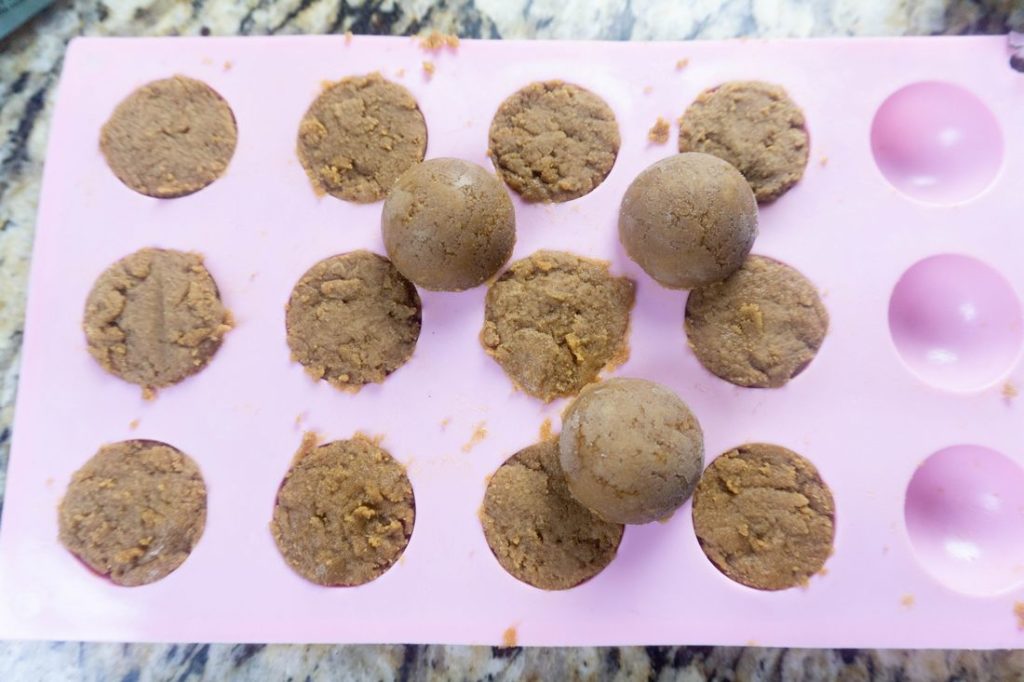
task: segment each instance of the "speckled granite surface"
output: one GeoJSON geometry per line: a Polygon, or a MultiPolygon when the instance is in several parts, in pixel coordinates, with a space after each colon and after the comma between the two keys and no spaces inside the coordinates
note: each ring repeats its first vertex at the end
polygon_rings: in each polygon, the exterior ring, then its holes
{"type": "MultiPolygon", "coordinates": [[[[39,186],[53,95],[67,41],[77,35],[211,35],[342,32],[409,35],[432,28],[466,37],[503,38],[701,39],[746,36],[778,37],[998,33],[1024,26],[1024,0],[688,0],[405,0],[314,0],[214,2],[210,0],[109,0],[105,2],[59,2],[0,44],[0,417],[0,487],[2,491],[17,379],[25,292],[39,186]]],[[[719,647],[653,647],[503,650],[481,647],[241,645],[151,645],[54,643],[0,643],[0,680],[209,680],[433,679],[796,680],[1024,680],[1024,652],[925,652],[838,650],[783,650],[719,647]]]]}

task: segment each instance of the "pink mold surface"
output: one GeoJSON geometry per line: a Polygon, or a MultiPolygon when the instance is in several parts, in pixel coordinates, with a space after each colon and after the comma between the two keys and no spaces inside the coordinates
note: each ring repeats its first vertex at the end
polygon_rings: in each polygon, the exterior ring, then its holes
{"type": "Polygon", "coordinates": [[[1015,388],[1024,378],[1021,366],[1024,139],[1024,78],[1008,68],[1004,38],[649,43],[463,42],[456,51],[424,52],[412,38],[79,39],[68,50],[53,122],[40,205],[14,433],[0,537],[0,637],[116,641],[415,642],[498,644],[509,627],[522,645],[690,644],[995,648],[1024,645],[1015,607],[1024,597],[1024,423],[1015,388]],[[454,294],[423,292],[423,332],[413,358],[384,382],[351,395],[313,381],[290,359],[284,336],[284,306],[294,282],[317,260],[361,247],[380,252],[379,204],[357,205],[314,194],[294,153],[298,122],[324,82],[375,71],[407,86],[421,105],[429,130],[428,157],[455,156],[485,165],[489,121],[503,99],[531,81],[557,78],[580,84],[604,98],[616,113],[623,142],[615,167],[599,189],[559,206],[517,204],[517,259],[545,247],[603,259],[639,284],[627,362],[611,374],[650,378],[670,386],[689,403],[705,430],[708,460],[745,441],[777,442],[810,458],[832,489],[838,513],[834,555],[806,587],[765,593],[731,582],[707,561],[694,535],[689,503],[666,522],[628,528],[616,559],[596,578],[568,592],[543,592],[504,573],[487,548],[477,517],[487,477],[513,452],[535,441],[546,418],[557,428],[564,400],[547,405],[517,392],[478,343],[485,288],[454,294]],[[812,154],[802,183],[761,211],[761,233],[753,251],[790,263],[818,286],[832,318],[830,331],[814,363],[782,390],[735,388],[705,371],[687,347],[682,324],[686,293],[660,288],[625,256],[617,241],[617,208],[626,186],[644,166],[675,152],[675,130],[668,145],[649,144],[646,133],[658,117],[677,118],[701,90],[731,79],[760,79],[782,84],[807,114],[812,154]],[[278,555],[268,528],[277,488],[306,429],[328,440],[372,433],[407,468],[417,499],[416,528],[402,560],[378,580],[358,588],[318,588],[295,575],[278,555]],[[199,462],[209,490],[208,526],[190,558],[169,577],[148,586],[122,589],[91,573],[58,544],[56,507],[71,475],[105,442],[145,437],[172,443],[199,462]],[[145,245],[201,251],[238,323],[208,368],[147,403],[136,388],[106,374],[87,354],[80,326],[85,296],[97,275],[115,260],[145,245]],[[210,83],[231,105],[240,128],[237,151],[225,176],[194,196],[162,201],[135,194],[113,177],[98,150],[98,131],[117,103],[138,85],[177,73],[210,83]],[[481,424],[488,436],[468,448],[481,424]]]}

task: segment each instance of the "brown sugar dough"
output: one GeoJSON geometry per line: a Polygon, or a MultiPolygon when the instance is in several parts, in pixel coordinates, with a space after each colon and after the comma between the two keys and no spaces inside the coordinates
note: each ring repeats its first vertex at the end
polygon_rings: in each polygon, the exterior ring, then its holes
{"type": "Polygon", "coordinates": [[[759,202],[770,202],[782,195],[801,179],[809,157],[809,139],[803,113],[781,86],[757,81],[733,81],[707,90],[701,93],[680,119],[679,150],[703,152],[722,158],[736,167],[749,182],[759,202]]]}
{"type": "Polygon", "coordinates": [[[635,285],[630,279],[610,275],[607,264],[556,251],[540,251],[515,263],[489,288],[485,302],[485,322],[480,338],[486,351],[495,358],[516,386],[529,394],[547,401],[576,393],[608,365],[625,359],[630,314],[635,298],[635,285]]]}
{"type": "Polygon", "coordinates": [[[286,308],[287,341],[294,360],[302,364],[310,375],[344,389],[382,381],[411,357],[421,330],[421,301],[415,288],[386,258],[367,251],[356,251],[323,259],[307,271],[295,286],[286,308]]]}
{"type": "Polygon", "coordinates": [[[756,589],[779,590],[803,584],[821,569],[832,551],[835,513],[833,497],[814,466],[806,459],[783,447],[767,444],[747,444],[723,454],[712,462],[704,473],[694,494],[693,507],[694,528],[703,551],[719,570],[735,581],[756,589]]]}
{"type": "Polygon", "coordinates": [[[652,278],[668,288],[691,288],[723,279],[739,268],[750,251],[758,232],[757,204],[749,185],[735,168],[717,157],[699,153],[683,153],[663,159],[647,167],[634,179],[623,196],[619,214],[619,237],[626,251],[652,278]]]}
{"type": "Polygon", "coordinates": [[[614,113],[600,97],[576,85],[555,80],[533,83],[514,93],[501,104],[491,124],[489,135],[489,154],[503,180],[527,202],[564,202],[587,194],[603,182],[614,164],[620,144],[620,137],[614,113]]]}
{"type": "Polygon", "coordinates": [[[400,174],[424,158],[427,140],[426,124],[416,101],[406,88],[383,78],[378,72],[365,76],[348,77],[327,87],[310,106],[299,126],[297,153],[316,191],[354,202],[367,203],[382,199],[400,174]]]}
{"type": "Polygon", "coordinates": [[[689,344],[704,367],[726,381],[745,387],[772,388],[782,386],[806,368],[820,348],[828,328],[828,314],[814,286],[796,270],[773,259],[755,255],[749,257],[742,267],[727,279],[692,291],[686,303],[685,327],[689,344]]]}
{"type": "Polygon", "coordinates": [[[569,492],[559,463],[557,440],[548,440],[523,449],[507,460],[489,480],[480,516],[487,542],[501,566],[515,578],[541,589],[560,590],[575,587],[601,572],[615,557],[624,529],[622,525],[604,521],[575,500],[569,492]]]}
{"type": "Polygon", "coordinates": [[[372,581],[388,570],[399,558],[406,548],[414,527],[415,507],[413,491],[405,470],[390,454],[366,438],[358,436],[352,440],[336,441],[317,447],[311,437],[306,438],[278,492],[271,528],[277,547],[290,567],[307,580],[324,586],[356,586],[372,581]]]}
{"type": "Polygon", "coordinates": [[[205,485],[196,463],[174,447],[157,441],[131,440],[105,445],[74,474],[59,507],[59,539],[64,546],[93,570],[119,585],[136,586],[154,582],[168,575],[183,563],[199,540],[205,527],[207,494],[205,485]]]}
{"type": "Polygon", "coordinates": [[[668,517],[690,497],[703,467],[703,434],[699,424],[685,403],[672,391],[651,381],[633,378],[613,378],[586,387],[563,415],[563,430],[560,436],[560,462],[572,495],[580,502],[606,520],[618,523],[643,524],[668,517]]]}
{"type": "Polygon", "coordinates": [[[418,285],[430,290],[459,291],[477,286],[496,274],[511,256],[515,241],[515,215],[508,193],[496,177],[476,164],[454,158],[437,158],[414,165],[399,177],[384,203],[381,220],[383,240],[389,257],[401,273],[418,285]]]}
{"type": "Polygon", "coordinates": [[[148,390],[174,384],[204,368],[219,348],[224,335],[231,327],[230,315],[222,304],[216,284],[198,254],[171,250],[144,248],[116,262],[101,274],[87,297],[83,325],[89,352],[107,371],[148,390]]]}
{"type": "Polygon", "coordinates": [[[223,174],[232,158],[237,142],[237,127],[232,111],[223,98],[205,83],[181,75],[149,83],[135,90],[119,104],[101,130],[100,148],[114,174],[128,187],[144,195],[160,198],[172,198],[191,194],[207,186],[223,174]]]}

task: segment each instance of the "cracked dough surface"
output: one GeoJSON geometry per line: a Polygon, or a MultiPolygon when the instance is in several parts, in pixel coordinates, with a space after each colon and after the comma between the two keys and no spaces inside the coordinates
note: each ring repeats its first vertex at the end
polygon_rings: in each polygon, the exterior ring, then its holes
{"type": "Polygon", "coordinates": [[[694,495],[693,510],[694,528],[701,547],[716,567],[731,579],[753,588],[765,590],[780,590],[803,584],[822,568],[832,551],[835,509],[831,493],[814,466],[803,457],[781,446],[765,444],[747,444],[723,454],[712,462],[704,473],[694,495]]]}
{"type": "Polygon", "coordinates": [[[231,327],[230,315],[221,302],[216,284],[198,254],[171,250],[144,248],[116,262],[100,275],[87,297],[83,325],[89,352],[107,371],[148,390],[174,384],[204,368],[219,348],[224,335],[231,327]]]}
{"type": "Polygon", "coordinates": [[[271,531],[280,552],[290,567],[307,580],[324,586],[356,586],[372,581],[388,570],[404,552],[413,531],[415,512],[413,491],[404,468],[386,451],[365,437],[333,442],[316,447],[313,439],[307,436],[279,490],[271,524],[271,531]]]}
{"type": "Polygon", "coordinates": [[[717,376],[739,386],[765,388],[780,387],[802,371],[814,358],[826,335],[829,317],[814,286],[795,269],[772,259],[755,255],[749,257],[742,267],[727,279],[692,291],[686,303],[685,327],[689,344],[704,367],[717,376]]]}
{"type": "Polygon", "coordinates": [[[374,202],[383,199],[400,174],[424,158],[427,140],[426,124],[416,101],[406,88],[383,78],[378,72],[369,75],[348,77],[327,87],[310,106],[299,126],[297,149],[298,156],[315,190],[349,201],[364,203],[374,202]]]}
{"type": "Polygon", "coordinates": [[[613,167],[620,144],[620,136],[614,114],[609,106],[597,95],[579,86],[556,80],[532,83],[513,94],[501,104],[491,124],[489,135],[489,154],[503,180],[527,202],[563,202],[585,195],[600,185],[613,167]]]}
{"type": "Polygon", "coordinates": [[[118,105],[101,130],[100,148],[114,174],[128,187],[144,195],[160,198],[172,198],[191,194],[207,186],[223,174],[232,158],[237,142],[237,127],[232,111],[223,98],[205,83],[181,75],[149,83],[137,89],[118,105]]]}
{"type": "Polygon", "coordinates": [[[562,396],[574,395],[608,365],[624,361],[628,353],[626,344],[630,315],[635,297],[635,285],[630,279],[610,275],[607,264],[558,251],[539,251],[526,258],[517,261],[489,288],[485,302],[485,322],[480,339],[486,351],[495,358],[516,386],[529,394],[547,401],[562,396]]]}
{"type": "Polygon", "coordinates": [[[168,575],[185,561],[203,533],[206,517],[206,488],[198,468],[193,460],[172,446],[155,441],[133,440],[105,445],[74,474],[59,507],[59,539],[64,546],[92,569],[118,585],[134,586],[152,583],[168,575]]]}
{"type": "Polygon", "coordinates": [[[708,153],[726,160],[738,169],[750,184],[759,202],[765,203],[777,199],[801,179],[809,157],[809,140],[803,113],[781,86],[758,81],[732,81],[702,92],[686,111],[680,121],[679,148],[681,152],[694,151],[708,153]]]}
{"type": "Polygon", "coordinates": [[[548,440],[525,448],[511,457],[494,473],[488,484],[480,516],[487,542],[502,567],[517,579],[542,589],[553,590],[570,589],[590,579],[604,569],[615,556],[624,531],[623,525],[604,521],[574,499],[569,492],[559,461],[558,440],[548,440]]]}
{"type": "Polygon", "coordinates": [[[697,421],[685,403],[673,391],[653,382],[632,378],[615,378],[586,387],[563,415],[563,430],[560,436],[560,460],[570,491],[577,500],[606,520],[618,523],[641,524],[666,518],[689,498],[700,475],[703,464],[703,434],[697,421]]]}
{"type": "Polygon", "coordinates": [[[688,153],[672,156],[657,162],[643,170],[630,185],[622,199],[619,215],[619,237],[629,256],[660,284],[670,288],[691,288],[723,279],[740,267],[752,247],[758,232],[757,205],[749,186],[740,173],[725,161],[706,154],[688,153]]]}
{"type": "Polygon", "coordinates": [[[436,158],[413,166],[399,177],[384,203],[381,221],[383,239],[388,255],[400,272],[418,285],[430,290],[459,291],[476,287],[497,273],[511,256],[515,241],[515,217],[511,200],[504,187],[495,176],[476,164],[453,158],[436,158]]]}
{"type": "Polygon", "coordinates": [[[379,383],[409,359],[414,351],[421,329],[421,302],[415,287],[385,258],[371,252],[360,250],[323,259],[308,270],[294,287],[286,309],[287,341],[293,356],[314,379],[322,379],[341,389],[354,389],[368,383],[379,383]]]}

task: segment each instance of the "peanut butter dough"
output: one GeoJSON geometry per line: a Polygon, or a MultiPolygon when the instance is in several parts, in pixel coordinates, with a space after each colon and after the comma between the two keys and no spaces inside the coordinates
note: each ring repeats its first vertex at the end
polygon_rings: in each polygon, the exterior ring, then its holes
{"type": "Polygon", "coordinates": [[[640,173],[627,189],[620,206],[619,223],[620,239],[629,256],[660,284],[670,288],[691,288],[723,279],[740,267],[752,247],[758,231],[757,205],[749,186],[737,170],[725,161],[706,154],[688,153],[669,157],[653,164],[640,173]]]}
{"type": "Polygon", "coordinates": [[[365,384],[379,382],[406,362],[412,355],[421,330],[421,302],[415,287],[399,273],[388,259],[367,251],[356,251],[324,259],[308,270],[294,287],[286,309],[287,341],[295,361],[299,362],[312,377],[325,380],[338,388],[355,389],[365,384]]]}
{"type": "Polygon", "coordinates": [[[199,540],[205,527],[207,492],[196,462],[169,444],[148,440],[129,440],[104,446],[74,474],[59,507],[59,538],[62,544],[94,571],[123,586],[137,586],[154,582],[168,575],[183,563],[199,540]]]}
{"type": "Polygon", "coordinates": [[[620,144],[620,137],[614,113],[600,97],[576,85],[555,80],[533,83],[514,93],[501,104],[491,124],[489,136],[489,154],[502,179],[527,202],[564,202],[587,194],[603,182],[614,164],[620,144]]]}
{"type": "Polygon", "coordinates": [[[89,294],[85,306],[83,325],[89,352],[105,369],[127,381],[142,386],[147,392],[176,383],[204,368],[219,348],[224,335],[231,327],[230,315],[223,306],[215,283],[199,255],[171,250],[144,248],[116,262],[100,275],[89,294]]]}
{"type": "Polygon", "coordinates": [[[548,440],[523,449],[511,457],[494,473],[488,484],[481,513],[481,520],[488,544],[503,568],[516,578],[541,589],[559,590],[572,588],[590,579],[604,569],[615,556],[623,534],[623,526],[605,521],[577,502],[570,494],[559,462],[557,440],[548,440]]]}
{"type": "Polygon", "coordinates": [[[756,589],[779,590],[803,584],[821,569],[832,551],[835,512],[832,495],[815,468],[808,460],[781,446],[766,444],[747,444],[721,455],[709,465],[695,491],[693,505],[694,528],[703,551],[719,570],[735,581],[756,589]]]}
{"type": "Polygon", "coordinates": [[[549,401],[557,397],[575,394],[609,364],[624,361],[628,352],[626,344],[630,313],[635,299],[635,284],[625,277],[612,277],[606,264],[558,251],[539,251],[514,263],[489,289],[485,303],[485,322],[480,338],[486,351],[496,359],[516,386],[533,396],[549,401]]]}
{"type": "Polygon", "coordinates": [[[775,200],[801,179],[809,157],[809,141],[803,113],[781,86],[755,81],[736,81],[726,83],[702,92],[686,111],[680,121],[679,148],[681,152],[695,151],[711,154],[726,160],[738,169],[750,184],[758,201],[763,203],[775,200]]]}
{"type": "Polygon", "coordinates": [[[413,530],[415,513],[413,490],[403,467],[387,452],[368,439],[358,436],[352,440],[336,441],[316,447],[313,439],[307,436],[279,490],[271,524],[272,533],[279,550],[290,567],[307,580],[324,586],[356,586],[372,581],[387,571],[403,554],[413,530]]]}
{"type": "Polygon", "coordinates": [[[237,142],[237,127],[232,111],[223,98],[205,83],[181,75],[149,83],[137,89],[118,105],[101,130],[100,148],[114,174],[131,189],[145,195],[160,198],[171,198],[191,194],[207,186],[223,174],[232,158],[237,142]]]}
{"type": "Polygon", "coordinates": [[[689,344],[704,367],[724,380],[745,387],[772,388],[782,386],[808,366],[822,344],[828,327],[828,315],[814,286],[796,270],[775,260],[755,255],[749,257],[742,267],[727,279],[692,291],[686,303],[685,327],[689,344]]]}
{"type": "Polygon", "coordinates": [[[511,201],[504,187],[495,176],[475,164],[452,158],[437,158],[414,165],[399,177],[384,203],[381,223],[384,243],[389,257],[401,273],[418,285],[430,290],[459,291],[475,287],[492,277],[510,259],[515,241],[515,217],[511,201]]]}
{"type": "Polygon", "coordinates": [[[563,415],[563,430],[560,436],[560,461],[571,493],[580,502],[603,518],[614,523],[641,524],[666,518],[688,499],[697,483],[703,464],[703,435],[699,424],[685,403],[669,389],[650,381],[632,378],[615,378],[586,387],[563,415]]]}
{"type": "Polygon", "coordinates": [[[327,87],[309,107],[299,127],[297,153],[315,191],[353,202],[369,203],[383,199],[399,175],[424,158],[427,140],[426,124],[416,101],[406,88],[383,78],[378,72],[365,76],[351,76],[327,87]]]}

